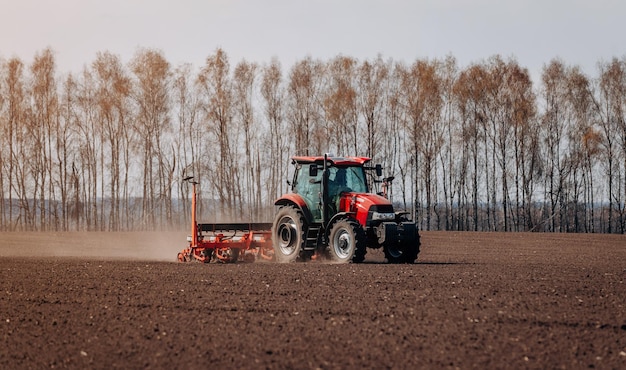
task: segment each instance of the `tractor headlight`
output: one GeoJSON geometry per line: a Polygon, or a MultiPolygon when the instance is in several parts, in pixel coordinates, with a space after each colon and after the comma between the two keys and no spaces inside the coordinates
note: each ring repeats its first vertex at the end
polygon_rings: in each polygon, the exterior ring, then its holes
{"type": "Polygon", "coordinates": [[[372,220],[375,221],[391,221],[395,220],[395,213],[385,213],[373,212],[372,215],[372,220]]]}

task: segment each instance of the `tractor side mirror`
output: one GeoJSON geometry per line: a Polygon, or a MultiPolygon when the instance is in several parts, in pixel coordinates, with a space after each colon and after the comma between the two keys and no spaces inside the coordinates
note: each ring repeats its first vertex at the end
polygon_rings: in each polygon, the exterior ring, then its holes
{"type": "Polygon", "coordinates": [[[318,173],[318,169],[316,164],[311,164],[309,167],[309,176],[312,177],[317,177],[318,173]]]}
{"type": "Polygon", "coordinates": [[[380,164],[376,164],[375,169],[377,177],[383,176],[382,175],[382,165],[380,164]]]}

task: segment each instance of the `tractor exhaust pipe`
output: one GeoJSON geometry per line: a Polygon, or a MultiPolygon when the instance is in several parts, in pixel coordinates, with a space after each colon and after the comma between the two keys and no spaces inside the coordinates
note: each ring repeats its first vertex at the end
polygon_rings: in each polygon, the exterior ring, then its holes
{"type": "Polygon", "coordinates": [[[322,194],[322,226],[326,228],[329,217],[329,209],[328,205],[329,201],[328,196],[328,181],[327,162],[328,156],[327,152],[324,156],[323,168],[322,177],[322,190],[321,188],[322,194]]]}

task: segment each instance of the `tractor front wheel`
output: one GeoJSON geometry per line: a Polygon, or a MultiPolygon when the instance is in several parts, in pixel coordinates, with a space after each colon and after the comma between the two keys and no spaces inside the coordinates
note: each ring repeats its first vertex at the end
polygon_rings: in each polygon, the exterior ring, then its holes
{"type": "Polygon", "coordinates": [[[304,216],[300,210],[292,206],[284,206],[277,212],[272,228],[272,240],[274,251],[275,261],[284,263],[289,262],[295,262],[300,255],[304,247],[305,239],[304,235],[306,222],[304,216]]]}
{"type": "Polygon", "coordinates": [[[329,242],[328,255],[330,260],[335,263],[362,262],[365,254],[365,234],[362,227],[356,220],[344,219],[336,222],[332,227],[329,237],[329,242]]]}
{"type": "Polygon", "coordinates": [[[384,253],[389,263],[399,264],[400,263],[406,263],[411,264],[415,262],[419,253],[420,242],[419,241],[419,235],[416,241],[412,242],[400,242],[396,244],[388,245],[384,246],[384,253]]]}
{"type": "Polygon", "coordinates": [[[389,263],[402,263],[404,262],[404,258],[403,247],[402,249],[400,243],[395,243],[397,244],[385,245],[384,248],[384,254],[386,258],[389,263]]]}
{"type": "Polygon", "coordinates": [[[384,245],[384,254],[389,263],[399,264],[400,263],[406,263],[411,264],[416,262],[420,249],[420,237],[417,225],[409,221],[407,218],[403,217],[400,221],[405,234],[403,240],[392,242],[384,245]]]}

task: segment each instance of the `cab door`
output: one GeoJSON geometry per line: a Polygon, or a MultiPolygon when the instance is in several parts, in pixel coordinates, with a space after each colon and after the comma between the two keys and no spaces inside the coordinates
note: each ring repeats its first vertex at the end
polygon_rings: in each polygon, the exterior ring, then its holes
{"type": "Polygon", "coordinates": [[[322,203],[321,199],[322,171],[310,171],[311,165],[315,166],[315,164],[302,164],[298,163],[296,168],[296,172],[293,187],[293,192],[300,195],[304,200],[311,213],[314,222],[322,222],[322,203]],[[311,172],[316,173],[316,176],[311,176],[311,172]]]}

